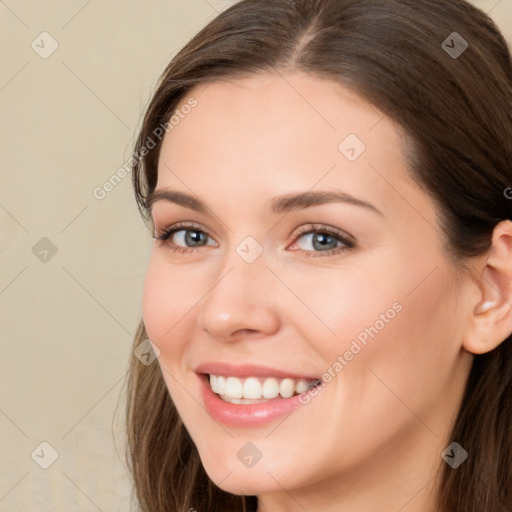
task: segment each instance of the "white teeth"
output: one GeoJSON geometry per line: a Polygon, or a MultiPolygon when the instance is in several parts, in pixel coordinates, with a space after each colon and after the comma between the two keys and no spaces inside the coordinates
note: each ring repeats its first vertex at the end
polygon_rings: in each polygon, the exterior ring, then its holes
{"type": "Polygon", "coordinates": [[[217,385],[217,391],[214,391],[217,393],[221,395],[225,395],[226,381],[225,377],[221,376],[217,376],[217,382],[216,387],[217,385]]]}
{"type": "Polygon", "coordinates": [[[294,394],[295,388],[295,383],[294,379],[286,378],[281,381],[279,388],[279,391],[280,395],[284,398],[288,398],[292,396],[294,394]]]}
{"type": "Polygon", "coordinates": [[[288,398],[306,391],[311,387],[318,381],[314,380],[299,379],[297,380],[291,378],[277,379],[273,377],[262,378],[256,377],[249,377],[244,379],[240,379],[236,377],[228,377],[216,375],[210,375],[209,380],[212,391],[220,396],[226,401],[237,404],[252,403],[276,398],[280,395],[283,398],[288,398]]]}
{"type": "Polygon", "coordinates": [[[242,392],[242,384],[241,380],[235,377],[228,377],[226,380],[225,393],[226,397],[231,398],[239,399],[243,397],[242,392]]]}
{"type": "Polygon", "coordinates": [[[220,398],[224,401],[231,403],[238,404],[252,404],[266,402],[268,401],[263,399],[262,400],[244,399],[245,398],[241,399],[228,398],[224,395],[220,395],[220,398]]]}
{"type": "Polygon", "coordinates": [[[217,384],[218,380],[218,376],[214,375],[210,375],[210,382],[211,388],[214,393],[218,393],[218,388],[217,384]]]}
{"type": "Polygon", "coordinates": [[[257,378],[252,377],[246,379],[243,384],[243,397],[249,399],[261,399],[262,395],[262,386],[260,382],[257,378]]]}
{"type": "Polygon", "coordinates": [[[305,392],[308,388],[309,390],[310,384],[305,380],[301,379],[296,383],[295,390],[298,394],[305,392]]]}
{"type": "Polygon", "coordinates": [[[276,378],[266,378],[263,384],[262,395],[265,399],[271,399],[276,398],[279,394],[279,384],[276,378]]]}

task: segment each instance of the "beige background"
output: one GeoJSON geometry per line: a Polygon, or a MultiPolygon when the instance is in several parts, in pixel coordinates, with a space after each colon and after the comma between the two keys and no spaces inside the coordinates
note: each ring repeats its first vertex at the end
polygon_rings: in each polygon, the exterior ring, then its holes
{"type": "MultiPolygon", "coordinates": [[[[129,175],[100,201],[92,195],[125,162],[150,91],[167,62],[189,38],[231,2],[226,0],[26,1],[0,0],[0,131],[1,176],[0,197],[0,319],[2,327],[0,406],[0,512],[129,511],[131,486],[123,461],[123,404],[120,398],[134,331],[141,314],[141,291],[151,237],[136,212],[129,175]],[[45,59],[40,56],[51,49],[51,37],[59,44],[57,50],[45,59]],[[52,454],[59,455],[47,469],[40,467],[52,461],[52,454]],[[53,253],[44,237],[49,239],[58,252],[53,253]]],[[[473,2],[491,14],[512,42],[512,0],[480,0],[473,2]]]]}

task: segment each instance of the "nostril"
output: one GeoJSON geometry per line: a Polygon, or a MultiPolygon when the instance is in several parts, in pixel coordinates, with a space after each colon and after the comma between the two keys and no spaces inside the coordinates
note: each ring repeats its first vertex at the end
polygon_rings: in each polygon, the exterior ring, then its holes
{"type": "Polygon", "coordinates": [[[254,329],[239,329],[241,330],[237,330],[233,335],[234,336],[238,336],[242,335],[246,336],[247,335],[252,335],[257,333],[258,331],[254,329]]]}

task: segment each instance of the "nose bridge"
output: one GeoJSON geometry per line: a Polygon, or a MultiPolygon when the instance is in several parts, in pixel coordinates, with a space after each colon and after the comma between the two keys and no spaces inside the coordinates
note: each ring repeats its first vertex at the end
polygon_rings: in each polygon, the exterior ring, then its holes
{"type": "Polygon", "coordinates": [[[229,252],[226,256],[208,292],[199,305],[200,309],[198,321],[201,328],[212,336],[227,340],[240,331],[255,331],[267,334],[274,332],[279,328],[279,313],[272,297],[272,274],[266,266],[266,260],[262,246],[251,237],[247,237],[229,252]]]}

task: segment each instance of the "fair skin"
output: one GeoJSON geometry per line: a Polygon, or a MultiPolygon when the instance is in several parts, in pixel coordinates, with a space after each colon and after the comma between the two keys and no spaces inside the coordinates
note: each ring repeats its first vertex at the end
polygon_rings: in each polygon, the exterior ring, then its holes
{"type": "Polygon", "coordinates": [[[471,262],[474,273],[460,273],[447,255],[432,199],[409,176],[402,152],[405,143],[396,125],[369,103],[337,84],[299,73],[265,74],[248,78],[217,82],[191,91],[199,105],[164,137],[159,160],[157,190],[176,190],[199,198],[207,207],[204,213],[162,199],[153,203],[151,213],[157,235],[177,222],[190,223],[206,235],[203,246],[188,246],[182,230],[166,241],[154,240],[144,287],[143,316],[148,336],[161,352],[158,361],[175,405],[196,446],[208,476],[226,492],[259,496],[259,512],[303,511],[344,512],[432,512],[435,508],[437,475],[442,466],[441,452],[451,443],[450,427],[458,410],[473,356],[496,347],[511,332],[512,230],[508,221],[495,230],[493,251],[471,262]],[[401,308],[316,396],[284,417],[255,427],[223,425],[205,410],[196,366],[205,362],[216,361],[267,366],[299,374],[321,376],[349,349],[354,339],[398,303],[401,308]],[[281,213],[273,213],[268,205],[275,196],[319,190],[342,191],[371,206],[336,201],[281,213]],[[321,244],[313,244],[311,235],[297,234],[299,227],[310,233],[314,223],[348,235],[354,242],[353,248],[336,241],[326,248],[339,247],[323,258],[321,244]],[[367,148],[353,163],[337,148],[348,134],[356,134],[367,148]],[[235,250],[248,235],[254,238],[264,251],[253,263],[246,263],[235,250]],[[236,454],[249,441],[263,454],[253,467],[245,467],[236,454]],[[172,243],[190,250],[186,253],[171,251],[172,243]]]}

